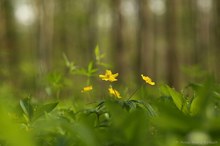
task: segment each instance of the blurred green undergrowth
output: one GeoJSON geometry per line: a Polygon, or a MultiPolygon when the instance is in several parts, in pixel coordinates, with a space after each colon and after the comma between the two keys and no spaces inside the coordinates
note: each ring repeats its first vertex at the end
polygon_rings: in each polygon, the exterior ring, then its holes
{"type": "Polygon", "coordinates": [[[154,86],[142,84],[135,89],[131,89],[119,85],[120,81],[109,84],[99,79],[98,76],[104,70],[111,66],[103,62],[104,56],[97,45],[95,49],[95,60],[90,62],[86,68],[80,68],[64,54],[63,55],[66,66],[65,72],[51,72],[45,79],[44,87],[49,99],[40,100],[29,95],[18,100],[16,96],[12,91],[11,87],[6,85],[1,85],[0,90],[0,146],[99,146],[162,146],[209,145],[218,146],[220,142],[220,84],[216,82],[214,78],[207,75],[202,77],[200,82],[192,82],[180,91],[178,91],[166,84],[158,83],[154,86]],[[82,79],[82,85],[76,89],[73,79],[82,79]],[[109,86],[114,90],[113,94],[108,93],[109,86]],[[116,91],[121,93],[120,98],[117,98],[116,91]]]}

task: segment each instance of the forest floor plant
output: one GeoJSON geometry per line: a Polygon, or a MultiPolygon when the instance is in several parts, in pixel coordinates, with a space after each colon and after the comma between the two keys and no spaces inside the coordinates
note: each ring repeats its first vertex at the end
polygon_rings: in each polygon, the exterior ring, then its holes
{"type": "MultiPolygon", "coordinates": [[[[130,94],[126,94],[115,85],[116,82],[120,82],[119,77],[119,73],[112,73],[107,64],[103,62],[104,55],[100,53],[98,45],[95,49],[95,61],[89,63],[87,69],[77,67],[72,61],[71,63],[65,54],[63,56],[68,70],[67,74],[85,76],[87,79],[84,85],[79,84],[81,88],[77,94],[78,100],[68,98],[64,99],[61,97],[63,92],[68,86],[73,89],[75,86],[69,83],[69,76],[55,73],[51,74],[48,81],[48,85],[45,89],[49,95],[57,97],[53,101],[47,102],[38,101],[34,98],[29,96],[20,100],[19,104],[16,104],[15,100],[5,100],[6,97],[15,95],[10,95],[10,90],[2,86],[0,92],[0,146],[149,146],[170,146],[211,145],[216,146],[220,145],[220,85],[210,76],[198,83],[190,83],[180,93],[166,84],[155,83],[151,78],[143,74],[138,75],[143,83],[130,94]],[[101,69],[101,74],[99,70],[102,67],[106,69],[101,69]]],[[[75,91],[70,94],[74,94],[76,90],[75,91]]]]}

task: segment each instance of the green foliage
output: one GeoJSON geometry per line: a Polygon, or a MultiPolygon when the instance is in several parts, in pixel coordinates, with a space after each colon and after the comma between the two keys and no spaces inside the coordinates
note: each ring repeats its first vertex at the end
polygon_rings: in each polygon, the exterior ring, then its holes
{"type": "Polygon", "coordinates": [[[25,117],[29,120],[31,120],[33,116],[33,107],[30,102],[30,98],[25,98],[27,99],[20,100],[20,105],[24,113],[25,117]]]}
{"type": "Polygon", "coordinates": [[[52,102],[54,103],[49,103],[44,105],[40,105],[36,106],[36,108],[34,112],[33,120],[34,120],[40,117],[46,113],[48,113],[52,111],[58,104],[58,102],[52,102]]]}
{"type": "Polygon", "coordinates": [[[104,57],[105,59],[105,54],[102,54],[98,45],[97,45],[94,50],[96,62],[97,65],[102,66],[106,68],[110,67],[110,65],[106,63],[103,62],[104,57]]]}
{"type": "Polygon", "coordinates": [[[170,97],[174,100],[173,101],[179,110],[183,110],[182,109],[184,105],[183,106],[184,102],[184,99],[183,94],[182,96],[179,92],[175,91],[176,90],[171,88],[167,85],[163,85],[165,86],[161,86],[161,90],[163,93],[164,94],[170,96],[172,96],[170,97]]]}
{"type": "MultiPolygon", "coordinates": [[[[219,134],[220,128],[220,85],[212,78],[207,76],[206,80],[196,83],[191,83],[180,91],[178,91],[165,84],[161,85],[156,82],[156,86],[149,87],[147,79],[142,82],[147,83],[137,89],[130,95],[117,96],[116,91],[112,87],[114,83],[108,84],[108,77],[114,78],[112,80],[117,81],[118,73],[114,74],[110,73],[102,76],[106,76],[103,84],[98,81],[91,80],[98,77],[98,69],[103,57],[98,46],[95,49],[96,62],[91,61],[85,69],[77,67],[64,54],[64,59],[69,73],[66,77],[66,70],[63,72],[56,72],[50,73],[47,77],[46,89],[50,88],[51,92],[66,91],[67,85],[66,83],[72,75],[86,77],[87,81],[86,86],[93,84],[94,88],[87,90],[79,90],[80,94],[76,94],[75,90],[71,94],[79,97],[79,99],[63,96],[69,94],[59,94],[58,98],[51,98],[50,101],[37,99],[29,96],[18,101],[13,98],[14,96],[8,86],[1,86],[0,89],[0,145],[5,146],[15,146],[19,145],[26,146],[121,146],[144,146],[148,145],[159,146],[167,145],[171,146],[175,146],[211,144],[217,146],[220,140],[219,134]],[[110,86],[113,93],[106,94],[109,89],[110,86]],[[108,86],[103,85],[107,82],[108,86]],[[97,88],[100,83],[101,87],[97,88]]],[[[75,85],[71,84],[70,88],[74,89],[75,85]]]]}
{"type": "Polygon", "coordinates": [[[76,67],[74,62],[70,62],[66,55],[63,53],[63,56],[65,63],[69,70],[69,72],[73,73],[77,68],[78,67],[76,67]]]}
{"type": "Polygon", "coordinates": [[[94,76],[98,69],[94,68],[94,66],[93,62],[90,62],[88,65],[87,69],[79,69],[76,71],[76,75],[77,74],[83,75],[89,77],[94,76]]]}
{"type": "Polygon", "coordinates": [[[3,146],[16,146],[20,145],[25,146],[35,146],[34,142],[33,142],[31,137],[25,130],[20,128],[22,125],[17,123],[19,122],[13,119],[16,117],[16,113],[14,111],[13,113],[12,105],[14,102],[12,99],[13,94],[11,94],[11,91],[6,88],[7,87],[1,86],[0,91],[0,145],[3,146]],[[5,97],[11,97],[6,99],[5,98],[5,97]],[[5,92],[5,91],[8,91],[9,92],[5,92]],[[4,91],[2,90],[6,90],[4,91]]]}

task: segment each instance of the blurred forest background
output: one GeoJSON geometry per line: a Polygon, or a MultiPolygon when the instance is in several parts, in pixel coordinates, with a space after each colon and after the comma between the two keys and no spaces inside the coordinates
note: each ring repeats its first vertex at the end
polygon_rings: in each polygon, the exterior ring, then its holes
{"type": "Polygon", "coordinates": [[[109,63],[114,67],[113,72],[119,72],[121,80],[126,83],[138,82],[141,73],[148,75],[156,81],[164,81],[177,88],[181,87],[190,79],[185,74],[189,74],[192,78],[194,74],[201,75],[205,71],[212,73],[215,77],[219,79],[220,65],[219,66],[220,42],[220,0],[0,0],[0,82],[20,88],[37,88],[39,82],[42,77],[52,71],[57,70],[65,65],[63,57],[63,52],[71,60],[80,66],[87,66],[90,60],[94,59],[94,49],[98,43],[101,52],[106,54],[105,62],[109,63]]]}

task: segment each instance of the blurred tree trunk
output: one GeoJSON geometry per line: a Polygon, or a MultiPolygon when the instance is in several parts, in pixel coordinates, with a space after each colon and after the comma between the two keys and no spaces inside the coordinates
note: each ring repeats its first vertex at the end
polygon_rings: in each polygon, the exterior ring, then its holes
{"type": "Polygon", "coordinates": [[[36,43],[37,48],[36,52],[38,68],[38,75],[37,84],[39,84],[39,86],[37,94],[38,97],[43,98],[45,97],[45,93],[43,89],[41,88],[46,88],[42,86],[42,82],[45,77],[50,70],[52,66],[53,61],[52,58],[54,54],[53,50],[53,46],[54,22],[54,0],[46,0],[48,1],[40,0],[36,0],[37,16],[38,22],[37,20],[36,29],[36,43]]]}
{"type": "Polygon", "coordinates": [[[37,1],[38,19],[38,24],[37,28],[38,32],[37,38],[38,42],[38,53],[37,51],[39,62],[39,68],[40,74],[41,76],[45,74],[51,68],[52,54],[53,54],[52,50],[53,46],[54,20],[54,1],[52,0],[46,0],[48,1],[40,0],[42,1],[37,1]]]}
{"type": "Polygon", "coordinates": [[[87,33],[88,33],[87,48],[87,52],[89,61],[91,60],[93,56],[93,51],[95,50],[93,50],[97,44],[98,43],[97,40],[97,29],[98,31],[96,23],[97,21],[96,16],[97,18],[97,0],[90,0],[88,5],[89,6],[88,10],[87,14],[88,12],[87,18],[88,16],[88,23],[87,30],[88,28],[87,33]]]}
{"type": "Polygon", "coordinates": [[[213,36],[213,41],[212,39],[213,45],[214,50],[215,48],[213,56],[215,58],[214,60],[215,76],[217,78],[220,80],[219,72],[220,72],[219,58],[220,50],[220,40],[219,42],[220,38],[220,17],[219,19],[220,13],[220,1],[218,0],[214,0],[213,2],[214,12],[213,10],[214,15],[213,20],[213,24],[212,31],[214,35],[213,36]]]}
{"type": "Polygon", "coordinates": [[[177,52],[178,48],[177,43],[177,15],[177,1],[175,0],[167,0],[166,3],[167,8],[166,27],[167,46],[167,76],[168,82],[170,85],[175,87],[178,88],[179,80],[179,64],[177,56],[177,52]]]}
{"type": "Polygon", "coordinates": [[[165,75],[167,71],[166,67],[167,63],[166,60],[167,58],[166,53],[167,53],[165,48],[164,50],[164,46],[166,43],[166,23],[164,17],[165,17],[165,13],[161,14],[154,14],[152,20],[153,24],[152,25],[153,29],[152,30],[152,40],[153,38],[152,45],[152,61],[151,61],[154,80],[164,80],[166,77],[166,75],[165,75]]]}
{"type": "Polygon", "coordinates": [[[82,1],[61,1],[57,0],[56,5],[57,6],[55,14],[56,17],[55,22],[55,37],[56,51],[56,56],[61,58],[63,51],[70,59],[73,58],[78,61],[76,63],[81,65],[83,66],[87,65],[89,61],[91,61],[94,56],[93,51],[95,47],[98,42],[97,41],[97,7],[98,5],[97,0],[93,0],[81,2],[82,1]],[[83,6],[84,10],[82,12],[81,8],[83,6]]]}
{"type": "Polygon", "coordinates": [[[189,12],[192,12],[190,13],[189,14],[189,18],[187,19],[191,18],[191,29],[189,33],[191,35],[192,47],[193,45],[192,51],[192,55],[190,56],[190,60],[192,60],[191,64],[195,65],[199,64],[200,56],[200,54],[202,51],[199,46],[199,41],[198,36],[199,38],[198,31],[198,27],[199,25],[198,20],[198,16],[197,3],[198,2],[194,1],[189,0],[188,6],[189,4],[190,6],[189,12]]]}
{"type": "MultiPolygon", "coordinates": [[[[68,36],[70,32],[68,32],[69,28],[69,23],[71,22],[68,22],[69,15],[68,14],[68,8],[71,7],[70,1],[64,1],[56,0],[55,5],[55,9],[56,11],[54,13],[54,30],[57,30],[55,31],[54,32],[54,50],[55,54],[54,57],[57,58],[58,56],[60,57],[62,53],[68,54],[67,51],[68,53],[69,46],[71,41],[75,39],[72,36],[70,43],[68,37],[68,36]],[[60,49],[61,47],[62,49],[62,50],[60,49]]],[[[73,29],[75,28],[74,26],[73,29]]]]}
{"type": "Polygon", "coordinates": [[[197,17],[197,24],[196,22],[197,28],[197,33],[196,31],[197,37],[196,35],[197,49],[198,59],[202,66],[209,71],[213,70],[212,69],[212,66],[211,59],[213,56],[211,55],[212,49],[210,46],[210,22],[211,18],[209,4],[205,1],[203,2],[204,3],[202,6],[201,2],[197,2],[197,9],[196,15],[197,13],[196,19],[197,17]],[[203,5],[208,4],[205,8],[203,5]],[[204,59],[205,58],[207,59],[204,59]]]}
{"type": "MultiPolygon", "coordinates": [[[[180,64],[183,69],[185,69],[193,65],[193,66],[197,64],[198,64],[198,56],[199,52],[197,55],[196,31],[197,32],[196,26],[197,22],[196,15],[197,8],[196,5],[196,1],[188,0],[181,0],[180,2],[181,8],[179,13],[180,15],[180,28],[182,29],[179,29],[180,34],[179,43],[180,53],[178,54],[181,54],[181,60],[180,64]]],[[[185,70],[185,74],[180,74],[183,75],[182,78],[179,79],[180,85],[180,87],[182,87],[186,85],[189,81],[190,80],[192,80],[191,76],[187,71],[187,74],[185,70]]]]}
{"type": "Polygon", "coordinates": [[[10,0],[0,0],[0,56],[1,68],[4,68],[5,73],[7,73],[7,75],[12,75],[10,76],[13,81],[18,77],[14,76],[16,75],[19,54],[18,49],[16,44],[17,40],[17,36],[16,34],[14,18],[13,14],[12,1],[10,0]]]}
{"type": "Polygon", "coordinates": [[[184,28],[180,31],[182,31],[182,40],[181,45],[183,46],[182,51],[185,55],[184,56],[184,64],[192,65],[198,63],[198,56],[196,47],[196,13],[197,9],[195,1],[189,0],[182,0],[183,9],[182,10],[182,26],[180,27],[184,28]]]}
{"type": "MultiPolygon", "coordinates": [[[[74,33],[78,33],[79,34],[76,24],[74,23],[76,19],[74,15],[74,7],[75,1],[64,1],[56,0],[54,10],[55,8],[54,15],[54,33],[53,38],[54,36],[53,49],[53,62],[57,62],[57,58],[62,58],[62,55],[63,53],[68,56],[69,59],[74,58],[73,55],[73,49],[76,45],[77,47],[77,40],[79,36],[74,35],[74,33]]],[[[62,62],[63,64],[61,65],[64,65],[64,63],[62,62]]]]}
{"type": "Polygon", "coordinates": [[[120,7],[121,3],[121,0],[112,0],[111,3],[112,16],[113,20],[112,25],[113,23],[112,30],[112,47],[113,49],[111,55],[112,53],[112,58],[114,63],[115,63],[116,70],[121,74],[125,74],[124,69],[124,55],[123,55],[125,52],[126,51],[124,47],[123,34],[123,28],[124,22],[123,17],[121,13],[120,7]]]}
{"type": "Polygon", "coordinates": [[[153,37],[152,50],[153,48],[152,55],[153,56],[151,64],[155,65],[152,67],[154,80],[156,80],[158,76],[158,71],[159,67],[158,69],[157,64],[158,61],[162,61],[162,58],[158,58],[159,53],[158,48],[159,50],[160,39],[161,41],[160,35],[161,35],[159,31],[159,27],[160,25],[157,15],[154,14],[152,20],[153,24],[153,28],[152,29],[153,33],[151,34],[153,34],[152,39],[153,37]]]}
{"type": "Polygon", "coordinates": [[[148,38],[148,2],[147,0],[137,0],[138,12],[138,18],[137,35],[137,49],[136,64],[136,68],[137,74],[146,73],[150,73],[149,71],[150,69],[149,64],[150,66],[149,59],[149,55],[148,57],[149,52],[148,43],[149,43],[148,38]]]}

